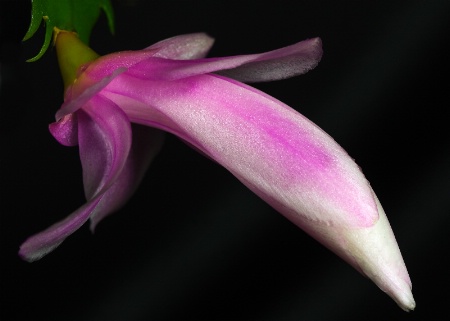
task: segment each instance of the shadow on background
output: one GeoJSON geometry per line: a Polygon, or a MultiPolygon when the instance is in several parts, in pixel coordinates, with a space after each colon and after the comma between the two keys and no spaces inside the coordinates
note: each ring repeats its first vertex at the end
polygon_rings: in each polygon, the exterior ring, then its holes
{"type": "Polygon", "coordinates": [[[35,64],[23,62],[37,53],[43,40],[43,33],[22,44],[21,40],[28,26],[30,7],[28,1],[1,1],[1,66],[0,91],[1,133],[0,179],[1,185],[1,320],[433,320],[444,320],[448,303],[448,269],[445,262],[449,250],[450,136],[448,132],[449,80],[448,52],[450,1],[337,2],[333,1],[293,1],[264,6],[258,1],[139,1],[115,1],[117,35],[108,34],[105,17],[101,17],[91,39],[92,47],[101,54],[126,49],[140,49],[164,38],[183,33],[205,31],[217,39],[210,56],[219,56],[267,51],[317,36],[323,39],[324,57],[318,67],[304,76],[256,86],[303,113],[335,138],[361,166],[387,212],[412,279],[417,310],[409,314],[402,311],[379,289],[256,197],[221,167],[204,158],[172,136],[168,136],[165,146],[133,198],[124,208],[101,223],[93,237],[86,226],[69,238],[51,255],[33,264],[24,263],[17,256],[18,247],[25,238],[64,217],[84,202],[77,149],[60,146],[50,135],[47,128],[62,101],[62,88],[53,49],[35,64]]]}

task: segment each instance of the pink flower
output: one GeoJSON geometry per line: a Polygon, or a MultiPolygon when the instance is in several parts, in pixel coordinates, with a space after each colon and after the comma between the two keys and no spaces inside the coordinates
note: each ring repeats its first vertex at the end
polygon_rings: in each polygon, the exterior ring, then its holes
{"type": "MultiPolygon", "coordinates": [[[[62,221],[31,237],[21,246],[20,255],[28,261],[38,260],[51,251],[89,219],[92,231],[98,222],[124,204],[134,192],[150,163],[161,147],[163,136],[160,129],[176,135],[227,169],[249,188],[290,220],[333,251],[373,281],[405,310],[412,310],[415,305],[411,292],[411,283],[396,241],[382,207],[366,179],[356,164],[334,140],[316,125],[288,106],[270,96],[242,83],[283,79],[304,73],[315,67],[321,58],[321,42],[318,37],[267,53],[219,58],[203,58],[214,41],[205,34],[192,34],[170,38],[140,51],[120,52],[102,57],[82,67],[74,83],[67,89],[64,103],[56,115],[57,122],[50,125],[50,131],[61,144],[70,146],[79,145],[87,203],[62,221]]],[[[63,33],[57,37],[58,54],[61,58],[58,41],[77,41],[73,34],[63,33]]]]}

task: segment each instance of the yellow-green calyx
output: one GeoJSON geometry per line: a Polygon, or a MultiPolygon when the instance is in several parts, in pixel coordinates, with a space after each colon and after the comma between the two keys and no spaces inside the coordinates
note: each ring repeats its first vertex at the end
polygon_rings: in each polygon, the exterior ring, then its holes
{"type": "Polygon", "coordinates": [[[79,39],[76,33],[55,28],[54,31],[54,38],[60,70],[64,83],[64,90],[66,90],[68,86],[75,82],[77,77],[77,71],[79,67],[98,58],[100,56],[79,39]]]}

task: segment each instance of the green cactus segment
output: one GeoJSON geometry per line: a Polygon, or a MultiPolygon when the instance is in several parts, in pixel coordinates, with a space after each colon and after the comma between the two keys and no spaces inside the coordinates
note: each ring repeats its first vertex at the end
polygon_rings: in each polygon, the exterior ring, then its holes
{"type": "Polygon", "coordinates": [[[88,44],[91,32],[100,14],[102,9],[105,13],[107,18],[110,31],[114,34],[114,16],[112,6],[109,0],[31,0],[32,4],[31,21],[29,28],[23,39],[24,41],[32,37],[38,29],[43,19],[44,20],[46,29],[44,43],[39,52],[36,56],[28,60],[29,62],[38,60],[47,50],[50,44],[54,27],[64,30],[72,31],[76,32],[81,40],[86,44],[88,44]]]}

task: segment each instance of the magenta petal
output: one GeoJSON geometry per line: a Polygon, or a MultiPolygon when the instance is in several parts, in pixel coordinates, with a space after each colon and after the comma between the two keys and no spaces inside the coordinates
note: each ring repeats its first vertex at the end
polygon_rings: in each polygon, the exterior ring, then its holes
{"type": "Polygon", "coordinates": [[[129,68],[127,74],[150,80],[175,80],[201,74],[214,73],[218,73],[240,81],[251,82],[266,81],[284,79],[305,73],[315,67],[320,60],[322,54],[321,41],[318,37],[313,39],[306,40],[290,46],[269,52],[259,54],[245,55],[217,58],[211,58],[192,60],[179,60],[159,59],[155,57],[150,57],[140,62],[129,68]]]}
{"type": "Polygon", "coordinates": [[[49,127],[50,132],[59,143],[65,146],[74,146],[78,145],[78,123],[76,118],[76,114],[68,114],[63,117],[58,121],[50,124],[49,127]]]}
{"type": "Polygon", "coordinates": [[[132,145],[126,162],[120,174],[114,182],[104,194],[94,213],[91,216],[91,230],[93,231],[98,223],[105,217],[118,209],[125,204],[135,191],[142,179],[151,162],[160,150],[162,146],[164,136],[162,131],[156,129],[138,125],[132,125],[133,140],[132,145]]]}
{"type": "Polygon", "coordinates": [[[109,100],[97,95],[90,100],[82,109],[78,111],[78,135],[80,155],[83,171],[83,179],[85,195],[88,200],[108,189],[113,184],[120,174],[128,157],[132,139],[131,130],[131,126],[127,117],[122,110],[109,100]]]}
{"type": "Polygon", "coordinates": [[[64,239],[73,233],[78,229],[87,221],[101,199],[101,195],[88,202],[63,220],[51,226],[45,230],[28,238],[20,247],[19,255],[24,259],[30,262],[38,260],[47,254],[52,251],[64,241],[64,239]]]}

